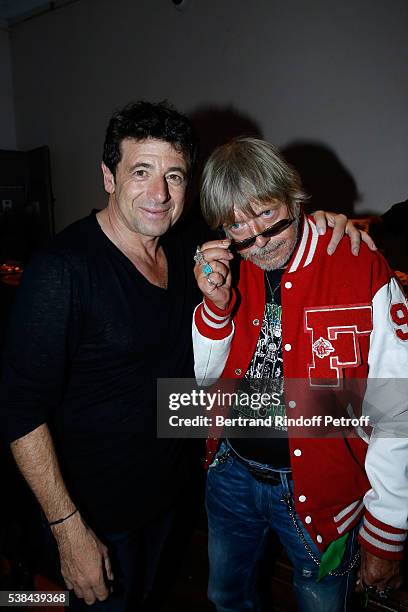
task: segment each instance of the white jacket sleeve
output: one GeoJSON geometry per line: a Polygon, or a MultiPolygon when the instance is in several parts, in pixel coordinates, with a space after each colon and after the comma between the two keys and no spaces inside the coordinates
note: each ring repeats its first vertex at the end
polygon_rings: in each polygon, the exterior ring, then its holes
{"type": "Polygon", "coordinates": [[[379,289],[373,299],[373,329],[370,340],[369,358],[369,374],[363,406],[363,414],[369,416],[373,428],[368,447],[365,467],[371,486],[364,498],[366,514],[360,533],[360,539],[363,545],[374,553],[387,554],[391,557],[402,553],[408,525],[408,304],[396,280],[393,278],[379,289]]]}
{"type": "Polygon", "coordinates": [[[230,317],[230,309],[227,311],[222,311],[218,309],[212,304],[205,301],[194,310],[192,334],[194,354],[195,372],[196,378],[199,385],[207,386],[211,384],[220,377],[224,369],[229,353],[234,332],[234,325],[230,317]]]}

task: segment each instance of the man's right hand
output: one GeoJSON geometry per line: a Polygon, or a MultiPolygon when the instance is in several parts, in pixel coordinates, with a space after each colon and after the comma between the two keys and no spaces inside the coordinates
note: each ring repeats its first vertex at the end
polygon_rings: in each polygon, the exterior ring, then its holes
{"type": "Polygon", "coordinates": [[[231,279],[230,262],[233,258],[233,254],[228,249],[231,241],[228,239],[216,240],[204,243],[199,249],[206,262],[195,265],[194,272],[198,285],[204,296],[208,298],[219,308],[223,310],[228,307],[231,297],[231,279]],[[213,271],[209,275],[204,274],[203,269],[206,264],[210,265],[213,271]]]}
{"type": "Polygon", "coordinates": [[[103,601],[109,596],[110,591],[106,583],[105,575],[108,580],[113,580],[113,574],[109,559],[107,547],[99,540],[91,529],[85,525],[78,513],[65,522],[51,528],[59,549],[62,575],[68,589],[73,589],[77,597],[83,599],[88,605],[93,604],[96,600],[103,601]]]}
{"type": "Polygon", "coordinates": [[[87,604],[93,604],[97,599],[102,601],[110,595],[105,579],[114,580],[107,549],[81,519],[79,512],[73,512],[75,508],[64,483],[58,463],[52,438],[47,424],[44,423],[34,430],[11,443],[11,449],[18,466],[37,498],[47,519],[51,522],[67,516],[63,522],[52,525],[51,529],[59,549],[62,573],[68,589],[73,589],[78,597],[84,599],[87,604]]]}

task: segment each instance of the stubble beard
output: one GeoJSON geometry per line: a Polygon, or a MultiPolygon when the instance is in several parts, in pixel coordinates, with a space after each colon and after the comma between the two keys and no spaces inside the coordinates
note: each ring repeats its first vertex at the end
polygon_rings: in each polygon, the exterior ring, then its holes
{"type": "Polygon", "coordinates": [[[138,222],[133,224],[133,231],[146,237],[157,238],[165,234],[170,229],[171,225],[171,220],[168,220],[165,224],[162,220],[162,223],[155,222],[151,223],[145,222],[138,222]]]}
{"type": "Polygon", "coordinates": [[[272,239],[263,247],[252,247],[251,252],[247,253],[248,254],[241,253],[241,256],[263,270],[268,271],[284,268],[289,261],[295,249],[298,240],[300,224],[300,211],[297,211],[296,217],[291,229],[293,230],[293,235],[286,239],[281,239],[272,243],[272,239]],[[278,255],[271,260],[269,256],[279,252],[286,244],[286,247],[280,256],[278,255]]]}
{"type": "MultiPolygon", "coordinates": [[[[128,222],[132,231],[146,237],[157,238],[165,234],[169,230],[172,225],[171,209],[165,217],[161,219],[146,219],[143,214],[143,212],[137,212],[137,209],[133,211],[133,217],[128,222]]],[[[154,205],[155,206],[150,205],[151,209],[159,209],[162,207],[154,205]]]]}

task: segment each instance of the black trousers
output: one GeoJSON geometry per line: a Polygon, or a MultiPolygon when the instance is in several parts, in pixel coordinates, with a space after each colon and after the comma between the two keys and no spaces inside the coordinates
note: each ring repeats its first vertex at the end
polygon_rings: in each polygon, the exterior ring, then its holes
{"type": "Polygon", "coordinates": [[[70,591],[70,604],[69,609],[73,611],[93,610],[97,612],[134,612],[142,610],[152,592],[159,566],[162,554],[168,542],[175,524],[174,510],[169,511],[137,530],[118,533],[102,534],[101,539],[108,548],[114,576],[112,591],[108,599],[102,602],[96,601],[92,606],[88,606],[83,600],[76,597],[74,592],[70,591]]]}

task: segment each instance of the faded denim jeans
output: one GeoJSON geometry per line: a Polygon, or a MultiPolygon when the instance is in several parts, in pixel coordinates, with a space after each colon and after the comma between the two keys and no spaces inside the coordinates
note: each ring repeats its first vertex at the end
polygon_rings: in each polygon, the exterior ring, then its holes
{"type": "MultiPolygon", "coordinates": [[[[294,568],[294,588],[301,612],[339,612],[347,610],[347,602],[354,585],[355,569],[342,576],[327,576],[317,583],[318,566],[308,553],[289,515],[287,501],[291,499],[293,483],[288,477],[288,469],[274,470],[280,477],[280,484],[275,485],[257,481],[242,463],[229,454],[227,442],[223,442],[212,465],[208,472],[206,502],[209,526],[209,558],[210,562],[209,597],[219,612],[261,611],[262,607],[257,591],[257,570],[271,529],[275,532],[285,548],[294,568]]],[[[356,528],[349,538],[344,558],[339,570],[348,567],[357,547],[356,528]]],[[[304,528],[299,518],[296,519],[314,556],[320,559],[320,552],[304,528]]],[[[251,462],[254,466],[265,468],[262,464],[251,462]]]]}

